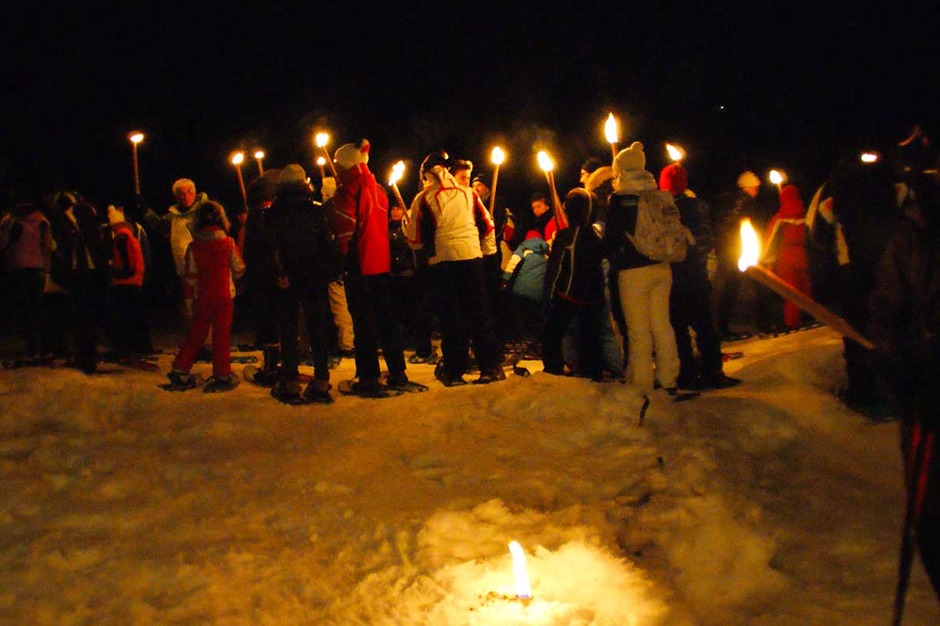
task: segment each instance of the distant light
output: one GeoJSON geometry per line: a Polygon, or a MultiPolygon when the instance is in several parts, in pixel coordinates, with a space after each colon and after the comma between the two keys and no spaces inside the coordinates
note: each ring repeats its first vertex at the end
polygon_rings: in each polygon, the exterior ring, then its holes
{"type": "Polygon", "coordinates": [[[868,164],[875,163],[880,160],[880,155],[876,153],[872,152],[865,152],[860,155],[861,162],[868,164]]]}
{"type": "Polygon", "coordinates": [[[134,131],[130,134],[128,138],[132,143],[137,144],[141,142],[144,138],[144,134],[139,132],[134,131]]]}
{"type": "Polygon", "coordinates": [[[719,105],[719,110],[725,110],[725,105],[719,105]]]}
{"type": "Polygon", "coordinates": [[[231,158],[231,163],[237,166],[241,164],[244,160],[244,153],[239,151],[233,154],[231,158]]]}

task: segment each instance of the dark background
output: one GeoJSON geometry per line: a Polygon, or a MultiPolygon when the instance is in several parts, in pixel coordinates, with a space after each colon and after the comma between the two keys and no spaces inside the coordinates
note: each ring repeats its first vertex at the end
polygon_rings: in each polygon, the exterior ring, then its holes
{"type": "MultiPolygon", "coordinates": [[[[559,194],[577,183],[579,165],[589,156],[610,157],[602,126],[610,111],[621,121],[621,148],[636,138],[645,143],[649,170],[657,174],[666,161],[666,140],[687,148],[691,187],[708,200],[730,185],[745,167],[764,177],[770,166],[784,169],[809,197],[842,153],[870,146],[886,149],[919,122],[931,131],[937,106],[937,9],[932,3],[881,3],[876,7],[717,0],[709,3],[659,2],[538,3],[503,2],[390,4],[336,3],[236,7],[231,5],[108,4],[20,10],[3,25],[3,94],[0,181],[6,191],[23,184],[76,189],[100,201],[127,199],[133,194],[129,130],[147,133],[138,153],[144,197],[160,211],[171,203],[171,182],[184,175],[227,206],[241,204],[236,174],[228,159],[233,150],[266,150],[265,168],[299,162],[316,178],[313,132],[320,127],[331,132],[330,150],[367,136],[373,145],[371,168],[383,183],[393,162],[402,158],[410,165],[400,188],[408,201],[416,191],[418,162],[437,146],[483,167],[497,141],[510,153],[500,172],[499,196],[517,206],[546,181],[534,162],[535,149],[547,148],[556,159],[559,194]]],[[[251,156],[242,168],[247,183],[258,173],[251,156]]]]}

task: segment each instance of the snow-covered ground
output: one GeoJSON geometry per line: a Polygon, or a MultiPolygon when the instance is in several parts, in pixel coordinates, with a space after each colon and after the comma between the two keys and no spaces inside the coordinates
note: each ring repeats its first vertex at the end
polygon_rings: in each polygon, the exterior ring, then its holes
{"type": "MultiPolygon", "coordinates": [[[[840,338],[828,328],[735,343],[745,354],[725,367],[745,384],[677,404],[657,391],[644,425],[638,425],[639,399],[624,385],[548,376],[532,362],[533,376],[481,387],[444,388],[434,380],[431,365],[408,365],[411,378],[431,385],[431,391],[378,401],[339,396],[334,406],[287,407],[272,400],[265,389],[245,383],[229,394],[167,393],[157,387],[164,375],[108,366],[92,378],[67,368],[0,371],[0,623],[9,624],[366,624],[372,625],[887,624],[892,609],[904,495],[896,422],[876,424],[846,409],[833,395],[843,380],[840,338]],[[517,599],[509,541],[517,540],[526,552],[532,599],[517,599]]],[[[904,624],[940,624],[940,607],[919,564],[915,563],[904,624]]],[[[353,373],[348,358],[333,373],[333,384],[353,373]]],[[[165,373],[172,355],[159,361],[165,373]]]]}

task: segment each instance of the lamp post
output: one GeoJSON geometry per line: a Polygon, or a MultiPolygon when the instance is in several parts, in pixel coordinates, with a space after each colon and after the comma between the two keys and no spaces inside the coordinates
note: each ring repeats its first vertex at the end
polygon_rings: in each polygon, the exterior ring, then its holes
{"type": "Polygon", "coordinates": [[[318,148],[322,149],[326,157],[326,161],[329,163],[333,176],[336,177],[337,173],[333,161],[326,148],[329,141],[329,134],[325,132],[318,132],[315,136],[315,143],[318,148]]]}
{"type": "Polygon", "coordinates": [[[134,131],[129,134],[128,138],[132,145],[132,155],[133,177],[135,197],[139,198],[141,193],[140,188],[137,147],[137,146],[144,138],[144,134],[138,131],[134,131]]]}
{"type": "Polygon", "coordinates": [[[494,170],[491,190],[490,191],[489,207],[488,208],[491,215],[492,215],[494,210],[497,184],[500,165],[505,161],[505,153],[499,146],[492,148],[491,155],[491,161],[494,165],[494,170]]]}
{"type": "Polygon", "coordinates": [[[253,155],[257,163],[259,172],[259,176],[263,176],[264,172],[262,162],[263,158],[266,156],[264,151],[258,148],[253,155]]]}
{"type": "Polygon", "coordinates": [[[243,152],[239,151],[233,154],[231,158],[231,163],[235,166],[241,195],[243,202],[243,206],[247,209],[247,195],[241,170],[241,166],[244,160],[245,156],[243,152]]]}

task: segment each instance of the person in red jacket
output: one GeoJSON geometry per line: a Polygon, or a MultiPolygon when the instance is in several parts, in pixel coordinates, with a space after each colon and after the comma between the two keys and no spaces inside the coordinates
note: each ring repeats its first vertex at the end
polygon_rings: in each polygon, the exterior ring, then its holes
{"type": "Polygon", "coordinates": [[[145,263],[142,246],[136,235],[136,227],[126,219],[123,205],[108,205],[108,218],[112,234],[112,258],[110,267],[109,294],[112,312],[112,356],[119,360],[129,358],[135,354],[142,355],[153,351],[149,325],[143,300],[143,284],[145,272],[145,263]]]}
{"type": "Polygon", "coordinates": [[[365,138],[357,144],[348,143],[337,149],[334,160],[338,173],[337,193],[326,203],[336,241],[345,260],[345,289],[348,306],[353,322],[355,359],[358,380],[352,383],[351,391],[359,396],[379,398],[406,391],[424,391],[427,387],[410,381],[406,375],[401,324],[394,314],[390,289],[391,254],[389,237],[388,200],[386,193],[368,167],[370,144],[365,138]],[[387,387],[382,384],[378,353],[380,344],[388,368],[387,387]]]}
{"type": "Polygon", "coordinates": [[[207,381],[204,392],[228,391],[238,385],[238,379],[232,374],[230,356],[230,334],[234,308],[235,282],[245,272],[245,265],[234,241],[227,233],[229,225],[223,206],[213,201],[208,201],[198,208],[194,221],[195,230],[194,239],[187,248],[184,261],[184,296],[187,310],[192,313],[192,323],[168,374],[172,389],[187,389],[197,386],[197,380],[190,372],[199,350],[204,344],[212,327],[213,377],[207,381]]]}
{"type": "MultiPolygon", "coordinates": [[[[794,185],[787,185],[780,191],[780,208],[768,224],[766,253],[761,263],[768,266],[784,281],[808,296],[811,292],[811,288],[806,247],[807,234],[806,211],[798,188],[794,185]]],[[[783,309],[784,325],[791,330],[798,328],[802,325],[802,311],[794,304],[787,300],[783,309]]]]}

